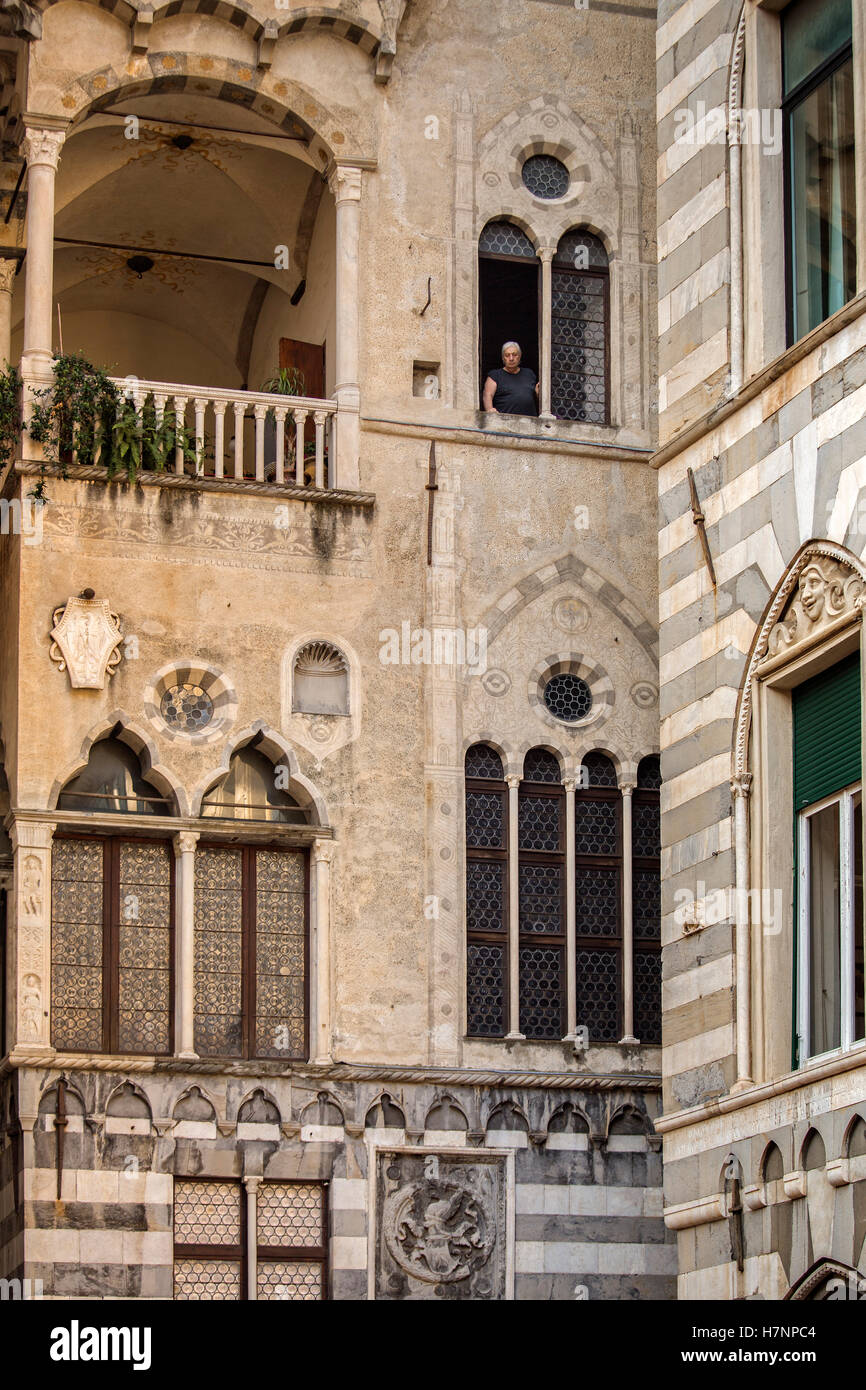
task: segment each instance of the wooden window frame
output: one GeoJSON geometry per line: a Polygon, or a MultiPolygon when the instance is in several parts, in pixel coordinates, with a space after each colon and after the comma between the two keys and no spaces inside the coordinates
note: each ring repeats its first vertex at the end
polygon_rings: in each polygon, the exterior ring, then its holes
{"type": "MultiPolygon", "coordinates": [[[[171,840],[166,837],[125,834],[120,831],[94,834],[59,831],[54,834],[54,840],[72,840],[101,844],[103,849],[102,893],[103,897],[102,932],[102,1046],[97,1050],[100,1054],[139,1056],[173,1056],[175,1045],[175,950],[176,904],[175,861],[171,840]],[[166,1052],[138,1051],[127,1048],[119,1049],[117,1042],[119,1027],[119,954],[120,904],[120,857],[119,848],[122,843],[158,843],[166,846],[169,854],[169,928],[168,1010],[169,1040],[166,1052]]],[[[53,969],[53,938],[54,924],[52,907],[51,922],[52,938],[51,957],[53,969]]]]}
{"type": "MultiPolygon", "coordinates": [[[[623,820],[622,795],[619,786],[589,786],[576,789],[576,804],[586,801],[600,801],[613,803],[616,808],[616,849],[614,854],[592,855],[579,853],[575,843],[575,896],[579,902],[580,869],[615,869],[617,877],[617,912],[616,933],[608,936],[582,936],[575,924],[575,958],[573,966],[577,976],[577,998],[581,997],[579,969],[581,953],[586,950],[607,950],[616,956],[616,1038],[601,1040],[590,1034],[590,1044],[602,1046],[614,1046],[622,1036],[623,1012],[623,900],[624,887],[622,826],[623,820]]],[[[582,1023],[579,1001],[577,1024],[582,1023]]]]}
{"type": "Polygon", "coordinates": [[[525,949],[538,946],[550,949],[559,949],[559,995],[560,1007],[559,1038],[538,1038],[524,1032],[523,1007],[523,990],[520,991],[519,1031],[529,1040],[551,1043],[561,1040],[567,1030],[567,992],[568,950],[566,920],[566,793],[563,783],[537,782],[522,778],[518,790],[518,883],[521,868],[526,864],[547,864],[560,866],[559,930],[556,934],[524,931],[518,922],[518,956],[525,949]],[[558,846],[556,851],[527,850],[520,845],[520,819],[521,801],[530,796],[534,799],[542,798],[556,801],[558,808],[558,846]]]}
{"type": "MultiPolygon", "coordinates": [[[[243,1048],[240,1054],[207,1054],[207,1060],[242,1061],[257,1060],[259,1056],[255,1047],[256,1017],[256,927],[255,916],[257,880],[255,856],[260,851],[302,854],[304,863],[304,1048],[301,1057],[286,1056],[285,1061],[308,1061],[310,1050],[310,855],[308,848],[271,842],[242,843],[201,838],[195,848],[229,850],[241,853],[241,1007],[243,1048]]],[[[265,1057],[261,1060],[278,1060],[265,1057]]]]}
{"type": "MultiPolygon", "coordinates": [[[[220,1260],[235,1262],[239,1265],[240,1301],[258,1301],[249,1299],[248,1201],[243,1179],[200,1174],[196,1176],[175,1175],[172,1196],[173,1273],[176,1259],[220,1260]],[[238,1245],[220,1245],[209,1243],[182,1244],[177,1241],[175,1234],[176,1186],[178,1182],[190,1184],[221,1183],[236,1188],[240,1206],[239,1241],[238,1245]]],[[[278,1186],[283,1185],[317,1187],[321,1196],[321,1243],[317,1246],[272,1246],[259,1243],[256,1231],[256,1262],[273,1261],[289,1265],[302,1262],[315,1262],[321,1264],[321,1301],[327,1301],[329,1293],[329,1237],[328,1182],[310,1178],[263,1179],[269,1185],[278,1186]]],[[[193,1300],[177,1300],[173,1289],[172,1300],[185,1302],[193,1300]]]]}
{"type": "Polygon", "coordinates": [[[503,776],[499,779],[467,777],[464,770],[464,802],[473,791],[498,795],[501,809],[501,849],[469,847],[464,829],[466,863],[494,862],[503,864],[503,897],[501,909],[502,928],[498,931],[470,930],[467,917],[466,940],[467,966],[469,946],[473,944],[501,946],[503,953],[502,1001],[503,1033],[495,1035],[469,1032],[469,1021],[467,1012],[467,1037],[479,1041],[494,1041],[505,1037],[509,1030],[510,949],[509,832],[509,791],[503,776]]]}

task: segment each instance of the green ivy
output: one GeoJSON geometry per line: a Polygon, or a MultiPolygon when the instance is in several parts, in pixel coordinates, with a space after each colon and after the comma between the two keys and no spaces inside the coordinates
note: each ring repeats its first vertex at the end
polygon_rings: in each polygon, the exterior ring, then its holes
{"type": "Polygon", "coordinates": [[[4,467],[14,455],[19,445],[22,424],[21,413],[21,379],[17,369],[7,363],[5,372],[0,373],[0,467],[4,467]]]}

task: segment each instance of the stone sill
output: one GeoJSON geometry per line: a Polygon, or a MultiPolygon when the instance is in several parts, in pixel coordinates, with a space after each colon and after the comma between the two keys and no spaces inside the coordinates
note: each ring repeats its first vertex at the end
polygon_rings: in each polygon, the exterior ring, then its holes
{"type": "Polygon", "coordinates": [[[652,460],[652,445],[632,442],[645,436],[616,428],[588,427],[562,420],[543,420],[537,417],[497,416],[483,412],[448,412],[452,419],[425,420],[419,416],[413,419],[361,415],[362,431],[412,438],[532,452],[564,454],[572,456],[644,464],[652,460]]]}
{"type": "Polygon", "coordinates": [[[43,465],[39,462],[19,461],[14,466],[15,476],[57,478],[72,482],[104,483],[126,490],[139,486],[209,493],[223,493],[320,503],[339,506],[371,507],[375,505],[375,494],[365,492],[261,482],[248,478],[242,479],[188,476],[171,473],[141,472],[132,485],[117,473],[110,479],[106,468],[72,465],[62,471],[57,465],[43,465]]]}

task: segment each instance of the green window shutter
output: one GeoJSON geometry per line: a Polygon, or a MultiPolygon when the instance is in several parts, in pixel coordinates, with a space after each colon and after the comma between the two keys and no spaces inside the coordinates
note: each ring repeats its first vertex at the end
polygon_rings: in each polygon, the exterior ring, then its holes
{"type": "Polygon", "coordinates": [[[859,652],[854,654],[793,690],[794,806],[795,812],[861,779],[861,705],[859,652]]]}

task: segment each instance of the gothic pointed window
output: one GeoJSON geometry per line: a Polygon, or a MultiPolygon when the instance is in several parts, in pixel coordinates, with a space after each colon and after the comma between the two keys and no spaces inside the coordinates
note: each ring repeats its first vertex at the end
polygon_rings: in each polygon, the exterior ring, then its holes
{"type": "Polygon", "coordinates": [[[133,750],[113,735],[96,743],[91,750],[87,765],[66,784],[58,800],[58,809],[76,811],[142,815],[168,815],[172,813],[169,803],[143,775],[139,758],[133,750]]]}
{"type": "Polygon", "coordinates": [[[609,422],[609,273],[607,252],[599,238],[585,231],[573,230],[566,233],[559,242],[552,266],[552,313],[551,406],[554,415],[561,419],[603,425],[609,422]]]}
{"type": "Polygon", "coordinates": [[[219,781],[202,799],[201,817],[237,820],[278,822],[294,824],[306,823],[307,815],[286,789],[287,771],[284,763],[274,765],[266,755],[253,746],[247,746],[232,755],[228,772],[219,781]]]}
{"type": "Polygon", "coordinates": [[[478,1037],[503,1037],[507,1031],[508,965],[508,790],[505,784],[501,757],[490,745],[476,744],[467,751],[465,761],[467,985],[467,1034],[478,1037]]]}

